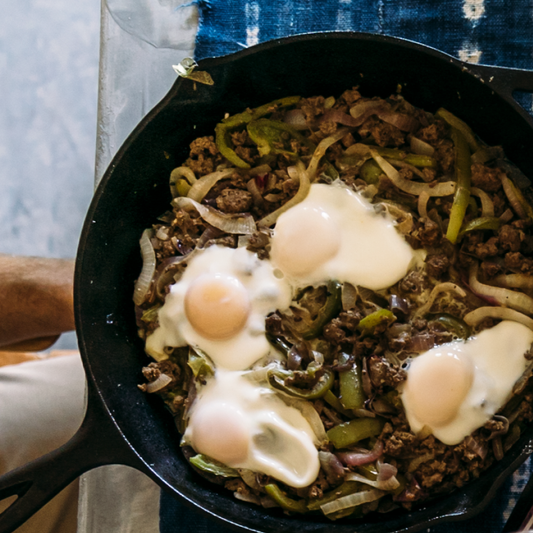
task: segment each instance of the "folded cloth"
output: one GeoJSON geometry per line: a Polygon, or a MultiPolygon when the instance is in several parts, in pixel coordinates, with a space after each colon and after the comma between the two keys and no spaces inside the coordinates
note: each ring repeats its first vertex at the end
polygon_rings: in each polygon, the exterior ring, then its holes
{"type": "MultiPolygon", "coordinates": [[[[195,51],[195,59],[219,56],[238,51],[261,42],[290,35],[320,31],[362,31],[402,37],[428,45],[469,62],[533,69],[533,19],[529,2],[521,0],[443,0],[437,2],[423,2],[413,0],[197,0],[200,11],[200,22],[195,51]]],[[[495,532],[500,531],[533,468],[529,459],[500,490],[493,504],[480,516],[469,521],[431,527],[428,531],[436,533],[449,533],[473,531],[495,532]]],[[[212,524],[205,518],[193,512],[166,494],[162,494],[160,505],[160,533],[225,532],[226,528],[212,524]]],[[[530,93],[516,96],[521,104],[531,112],[532,102],[530,93]]]]}
{"type": "MultiPolygon", "coordinates": [[[[72,437],[81,424],[85,408],[85,376],[79,353],[75,354],[5,366],[0,369],[0,475],[25,464],[59,447],[72,437]]],[[[70,485],[18,529],[16,533],[75,533],[77,526],[77,509],[78,481],[70,485]]],[[[0,505],[0,511],[4,509],[3,501],[0,505]]]]}

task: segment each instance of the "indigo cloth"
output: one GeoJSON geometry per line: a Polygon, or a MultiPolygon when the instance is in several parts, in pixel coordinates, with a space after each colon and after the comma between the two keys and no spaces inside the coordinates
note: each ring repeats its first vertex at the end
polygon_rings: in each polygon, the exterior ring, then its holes
{"type": "MultiPolygon", "coordinates": [[[[434,47],[464,61],[509,67],[533,69],[533,0],[281,0],[197,0],[200,13],[200,23],[196,41],[195,54],[196,59],[225,55],[271,39],[297,34],[320,31],[362,31],[401,37],[434,47]]],[[[506,482],[491,505],[479,516],[467,521],[448,523],[425,530],[429,533],[492,533],[500,532],[532,470],[530,459],[506,482]]],[[[224,533],[230,531],[186,508],[170,496],[162,492],[160,518],[160,533],[224,533]]],[[[521,94],[516,97],[530,113],[532,108],[531,94],[521,94]]]]}

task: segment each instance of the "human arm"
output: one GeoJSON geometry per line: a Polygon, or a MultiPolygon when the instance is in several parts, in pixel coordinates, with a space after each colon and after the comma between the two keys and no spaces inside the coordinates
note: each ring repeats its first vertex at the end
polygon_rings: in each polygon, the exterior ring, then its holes
{"type": "Polygon", "coordinates": [[[27,340],[40,339],[41,343],[32,343],[38,347],[32,349],[44,349],[60,334],[74,329],[73,294],[74,260],[0,255],[0,347],[10,347],[19,344],[18,348],[27,349],[27,340]]]}

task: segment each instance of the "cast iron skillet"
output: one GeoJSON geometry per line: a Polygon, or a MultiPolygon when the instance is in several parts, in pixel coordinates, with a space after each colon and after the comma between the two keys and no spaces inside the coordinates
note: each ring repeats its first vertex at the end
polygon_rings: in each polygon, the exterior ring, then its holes
{"type": "Polygon", "coordinates": [[[465,120],[488,144],[502,144],[508,156],[529,176],[533,176],[533,121],[513,99],[513,90],[533,91],[533,72],[465,64],[438,51],[405,40],[360,33],[324,33],[291,37],[262,44],[230,56],[202,61],[199,68],[210,72],[216,84],[209,88],[180,78],[160,104],[140,123],[118,152],[102,180],[88,212],[79,247],[76,272],[75,301],[78,336],[88,380],[88,413],[78,433],[63,448],[0,478],[0,498],[18,494],[18,500],[0,516],[0,533],[11,532],[69,483],[84,472],[104,464],[124,464],[139,469],[177,497],[227,524],[247,531],[321,533],[361,533],[414,532],[443,521],[465,519],[483,510],[503,481],[531,452],[528,444],[532,430],[503,459],[477,481],[452,494],[415,511],[368,517],[362,522],[339,521],[333,524],[321,516],[288,517],[277,510],[268,511],[233,499],[231,494],[205,482],[186,463],[179,450],[179,439],[170,417],[157,399],[138,391],[142,365],[147,363],[141,340],[137,337],[132,299],[133,283],[141,268],[138,243],[141,232],[169,207],[168,178],[171,170],[186,159],[189,143],[196,137],[213,133],[214,126],[226,112],[233,113],[288,95],[339,95],[345,89],[358,85],[364,95],[385,97],[395,92],[399,83],[406,100],[432,112],[442,105],[465,120]]]}

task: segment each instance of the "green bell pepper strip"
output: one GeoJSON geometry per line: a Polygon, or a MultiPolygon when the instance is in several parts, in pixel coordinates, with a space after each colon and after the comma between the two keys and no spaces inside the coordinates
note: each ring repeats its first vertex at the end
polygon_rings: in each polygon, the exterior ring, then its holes
{"type": "Polygon", "coordinates": [[[321,506],[325,504],[333,501],[340,498],[357,492],[360,490],[361,484],[355,481],[346,481],[336,488],[324,494],[321,498],[310,500],[306,507],[311,511],[315,511],[320,510],[321,506]]]}
{"type": "Polygon", "coordinates": [[[230,162],[240,168],[250,168],[250,165],[239,157],[231,147],[231,140],[230,133],[240,128],[245,126],[252,121],[256,120],[277,109],[294,105],[300,100],[301,96],[293,96],[275,100],[269,103],[249,111],[245,111],[222,120],[215,128],[216,145],[222,155],[230,162]]]}
{"type": "Polygon", "coordinates": [[[375,465],[375,463],[368,463],[370,464],[361,465],[357,466],[357,471],[362,475],[368,479],[373,481],[377,480],[379,473],[375,465]]]}
{"type": "Polygon", "coordinates": [[[279,351],[287,357],[288,357],[291,347],[284,339],[278,336],[276,336],[266,333],[266,337],[269,343],[279,351]]]}
{"type": "Polygon", "coordinates": [[[365,162],[361,167],[359,172],[359,176],[367,183],[376,185],[379,181],[379,177],[383,174],[381,167],[372,159],[365,162]]]}
{"type": "Polygon", "coordinates": [[[310,389],[304,389],[285,384],[285,379],[293,375],[292,372],[280,369],[274,369],[267,372],[268,383],[274,388],[296,398],[307,400],[314,400],[322,397],[332,388],[334,381],[334,373],[328,369],[325,370],[323,374],[318,380],[314,386],[310,389]]]}
{"type": "Polygon", "coordinates": [[[275,144],[284,142],[283,134],[286,133],[303,145],[308,147],[312,153],[316,147],[312,142],[286,123],[263,118],[249,122],[247,126],[248,133],[252,141],[257,144],[260,156],[264,156],[271,153],[278,154],[285,154],[297,156],[297,153],[277,148],[275,144]]]}
{"type": "Polygon", "coordinates": [[[359,322],[358,327],[362,334],[372,334],[376,327],[385,322],[392,322],[397,318],[390,310],[384,309],[380,309],[372,313],[364,318],[359,322]]]}
{"type": "Polygon", "coordinates": [[[436,159],[430,156],[415,154],[392,148],[382,147],[372,147],[378,154],[385,158],[402,161],[416,167],[425,168],[437,168],[437,163],[436,159]]]}
{"type": "Polygon", "coordinates": [[[344,408],[344,407],[340,401],[333,393],[331,390],[328,390],[322,399],[338,412],[349,418],[354,418],[353,413],[344,408]]]}
{"type": "Polygon", "coordinates": [[[302,338],[306,340],[310,340],[317,337],[321,334],[324,327],[327,323],[338,315],[342,308],[342,284],[336,281],[330,281],[327,286],[328,296],[325,305],[320,310],[317,317],[309,326],[306,330],[301,333],[302,338]]]}
{"type": "Polygon", "coordinates": [[[359,418],[336,426],[327,431],[328,440],[338,449],[345,448],[367,438],[379,435],[383,428],[385,422],[378,418],[359,418]]]}
{"type": "Polygon", "coordinates": [[[229,478],[239,477],[239,474],[237,470],[227,466],[209,457],[202,454],[199,454],[195,456],[190,458],[189,461],[195,467],[202,471],[219,476],[229,478]]]}
{"type": "Polygon", "coordinates": [[[471,220],[464,224],[459,234],[459,237],[463,236],[466,233],[475,230],[495,230],[499,229],[501,225],[501,220],[497,217],[480,217],[471,220]]]}
{"type": "Polygon", "coordinates": [[[466,123],[450,112],[443,108],[439,108],[435,114],[438,117],[442,119],[447,123],[454,129],[458,130],[463,136],[468,144],[472,153],[476,152],[481,148],[472,130],[466,123]]]}
{"type": "Polygon", "coordinates": [[[471,179],[471,160],[470,153],[466,139],[458,129],[452,128],[452,137],[455,147],[455,162],[456,186],[446,237],[452,244],[456,243],[470,199],[471,179]]]}
{"type": "Polygon", "coordinates": [[[281,490],[277,485],[272,483],[267,485],[264,487],[267,494],[282,508],[287,511],[302,514],[306,513],[308,511],[306,503],[304,500],[295,500],[289,497],[284,493],[281,490]]]}
{"type": "Polygon", "coordinates": [[[447,313],[441,313],[439,314],[435,314],[427,315],[428,320],[432,322],[436,322],[440,324],[445,327],[449,331],[451,331],[456,334],[456,336],[465,340],[470,337],[471,333],[471,328],[463,320],[452,315],[447,313]]]}
{"type": "MultiPolygon", "coordinates": [[[[339,372],[340,401],[345,409],[359,409],[363,408],[365,400],[365,396],[362,385],[361,366],[357,361],[354,361],[352,368],[350,370],[339,372]]],[[[347,354],[342,354],[338,361],[342,364],[342,358],[347,359],[347,354]]]]}
{"type": "Polygon", "coordinates": [[[199,349],[190,347],[189,350],[188,361],[188,365],[192,371],[195,378],[204,378],[207,376],[212,376],[215,372],[212,364],[207,355],[200,350],[199,349]]]}

